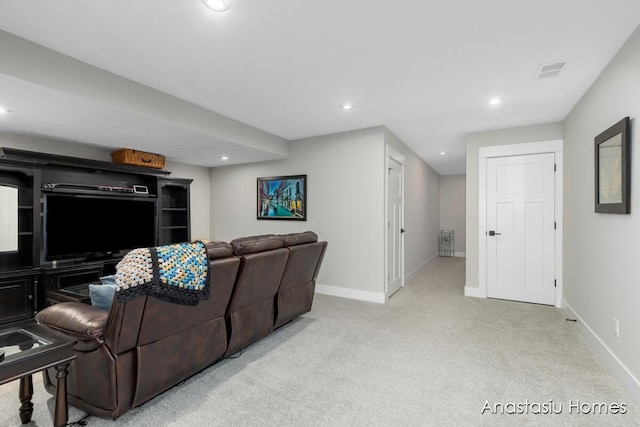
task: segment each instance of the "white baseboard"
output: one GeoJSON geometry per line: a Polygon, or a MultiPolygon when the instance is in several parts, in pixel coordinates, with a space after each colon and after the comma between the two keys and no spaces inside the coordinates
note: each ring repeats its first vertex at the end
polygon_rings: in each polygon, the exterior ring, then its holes
{"type": "Polygon", "coordinates": [[[465,252],[454,252],[454,256],[457,257],[463,257],[464,259],[465,255],[466,257],[465,252]]]}
{"type": "Polygon", "coordinates": [[[464,295],[470,297],[482,298],[486,298],[486,295],[482,292],[481,291],[479,287],[475,287],[465,286],[464,291],[464,295]]]}
{"type": "Polygon", "coordinates": [[[592,348],[605,364],[619,380],[636,401],[640,402],[640,382],[628,369],[602,340],[598,336],[571,306],[563,299],[562,301],[563,307],[570,311],[577,320],[577,326],[578,330],[592,348]]]}
{"type": "Polygon", "coordinates": [[[437,254],[433,254],[433,255],[422,263],[416,268],[409,273],[405,275],[404,282],[405,286],[413,280],[413,279],[419,272],[422,269],[432,260],[437,256],[439,256],[437,254]]]}
{"type": "Polygon", "coordinates": [[[315,292],[321,294],[346,298],[364,301],[385,304],[385,293],[380,293],[333,286],[318,284],[316,284],[315,292]]]}

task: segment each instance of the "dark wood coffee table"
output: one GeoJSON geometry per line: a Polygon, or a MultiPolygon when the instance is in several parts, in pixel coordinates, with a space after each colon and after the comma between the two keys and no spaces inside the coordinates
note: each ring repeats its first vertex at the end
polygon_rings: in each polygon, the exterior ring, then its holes
{"type": "Polygon", "coordinates": [[[66,425],[68,416],[66,385],[67,369],[69,364],[75,357],[73,349],[76,340],[37,323],[33,319],[3,326],[0,330],[0,352],[4,352],[4,358],[0,362],[0,385],[20,378],[19,397],[21,404],[19,411],[22,424],[30,423],[34,406],[31,400],[33,393],[32,374],[54,366],[56,370],[57,386],[55,400],[54,427],[61,427],[66,425]]]}

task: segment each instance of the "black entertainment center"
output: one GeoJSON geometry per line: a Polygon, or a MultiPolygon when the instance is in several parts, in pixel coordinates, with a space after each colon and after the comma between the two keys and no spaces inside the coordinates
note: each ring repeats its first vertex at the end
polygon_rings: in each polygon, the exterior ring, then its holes
{"type": "Polygon", "coordinates": [[[18,251],[0,252],[0,325],[30,318],[47,304],[45,296],[47,292],[97,281],[102,276],[114,273],[116,265],[127,251],[135,248],[190,241],[190,179],[170,178],[170,171],[116,163],[39,153],[9,148],[0,148],[0,185],[18,188],[18,251]]]}

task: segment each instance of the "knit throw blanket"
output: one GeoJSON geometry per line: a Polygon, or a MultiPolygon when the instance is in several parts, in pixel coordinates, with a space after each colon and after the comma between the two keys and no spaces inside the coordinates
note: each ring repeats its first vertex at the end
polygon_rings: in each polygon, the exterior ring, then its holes
{"type": "Polygon", "coordinates": [[[152,296],[167,302],[185,305],[197,305],[199,301],[209,299],[209,279],[208,262],[205,245],[201,242],[183,243],[147,248],[135,249],[126,254],[116,267],[115,281],[118,301],[126,301],[141,295],[152,296]]]}

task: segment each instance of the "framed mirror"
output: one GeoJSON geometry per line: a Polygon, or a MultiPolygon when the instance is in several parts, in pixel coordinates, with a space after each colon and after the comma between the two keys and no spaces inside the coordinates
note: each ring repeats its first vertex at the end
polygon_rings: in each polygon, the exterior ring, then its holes
{"type": "Polygon", "coordinates": [[[630,214],[630,209],[630,121],[629,117],[626,117],[595,137],[595,213],[607,213],[630,214]]]}
{"type": "Polygon", "coordinates": [[[18,189],[17,187],[4,184],[0,184],[0,252],[18,252],[18,189]]]}

